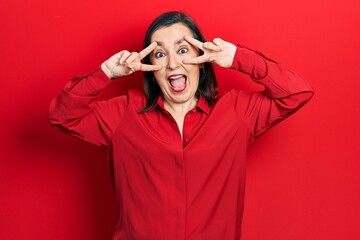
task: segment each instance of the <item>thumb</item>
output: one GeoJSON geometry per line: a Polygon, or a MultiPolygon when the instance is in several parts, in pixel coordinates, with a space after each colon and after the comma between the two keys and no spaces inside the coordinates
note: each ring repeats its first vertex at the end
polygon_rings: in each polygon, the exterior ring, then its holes
{"type": "Polygon", "coordinates": [[[220,45],[224,44],[225,42],[223,39],[219,38],[214,38],[213,42],[217,45],[219,46],[220,45]]]}

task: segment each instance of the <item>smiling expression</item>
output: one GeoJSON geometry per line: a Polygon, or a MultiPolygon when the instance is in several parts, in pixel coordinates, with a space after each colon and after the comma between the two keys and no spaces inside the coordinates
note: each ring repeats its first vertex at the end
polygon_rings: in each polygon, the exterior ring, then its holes
{"type": "Polygon", "coordinates": [[[159,71],[155,71],[154,74],[156,80],[163,94],[165,103],[170,104],[176,104],[196,102],[195,95],[198,88],[200,72],[200,68],[199,65],[193,65],[183,64],[182,60],[185,59],[199,56],[199,50],[186,41],[184,40],[184,36],[194,36],[188,27],[181,23],[177,23],[169,26],[160,28],[154,32],[151,38],[151,42],[157,42],[158,46],[153,51],[150,56],[150,60],[152,64],[160,65],[164,67],[159,71]]]}

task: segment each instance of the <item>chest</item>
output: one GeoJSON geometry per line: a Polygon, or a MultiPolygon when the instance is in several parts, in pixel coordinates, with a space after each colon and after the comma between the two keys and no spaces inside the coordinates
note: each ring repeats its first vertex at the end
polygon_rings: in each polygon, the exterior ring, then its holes
{"type": "Polygon", "coordinates": [[[183,119],[181,128],[179,128],[178,122],[172,117],[170,113],[158,109],[145,113],[139,113],[134,109],[129,108],[115,135],[114,140],[133,144],[139,148],[142,146],[146,149],[153,148],[158,148],[162,146],[179,149],[192,148],[206,148],[210,146],[230,146],[235,139],[242,138],[241,142],[245,146],[249,137],[248,129],[246,124],[236,112],[229,102],[220,102],[207,114],[199,109],[195,109],[188,112],[183,119]]]}

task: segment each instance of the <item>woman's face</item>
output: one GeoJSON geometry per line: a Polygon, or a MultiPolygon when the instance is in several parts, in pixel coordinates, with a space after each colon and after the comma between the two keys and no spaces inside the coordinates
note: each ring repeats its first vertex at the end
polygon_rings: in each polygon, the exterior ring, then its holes
{"type": "Polygon", "coordinates": [[[199,81],[200,67],[199,65],[187,65],[182,63],[183,59],[199,56],[199,50],[184,40],[184,35],[193,36],[193,35],[189,28],[180,22],[169,26],[160,28],[154,32],[151,38],[151,42],[157,42],[158,46],[153,51],[150,56],[150,60],[152,64],[161,65],[164,67],[160,70],[154,72],[155,78],[163,94],[165,103],[170,104],[192,103],[195,99],[195,94],[197,90],[199,81]]]}

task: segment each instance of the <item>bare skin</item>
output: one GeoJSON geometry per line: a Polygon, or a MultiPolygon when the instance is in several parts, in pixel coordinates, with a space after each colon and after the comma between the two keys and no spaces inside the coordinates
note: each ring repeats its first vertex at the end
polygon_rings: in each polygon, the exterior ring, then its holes
{"type": "Polygon", "coordinates": [[[160,28],[154,32],[151,39],[152,43],[147,47],[138,53],[124,50],[114,55],[104,62],[101,67],[107,76],[112,79],[129,75],[137,71],[152,71],[164,97],[164,104],[165,108],[174,118],[178,126],[181,136],[185,115],[196,106],[197,102],[195,95],[198,86],[200,70],[201,65],[207,62],[214,63],[223,68],[229,68],[232,64],[236,50],[236,46],[219,38],[215,38],[212,42],[202,42],[193,38],[190,30],[183,23],[177,23],[166,27],[160,28]],[[150,58],[151,64],[144,64],[140,61],[150,53],[150,58]],[[200,56],[200,50],[204,53],[200,56]]]}

